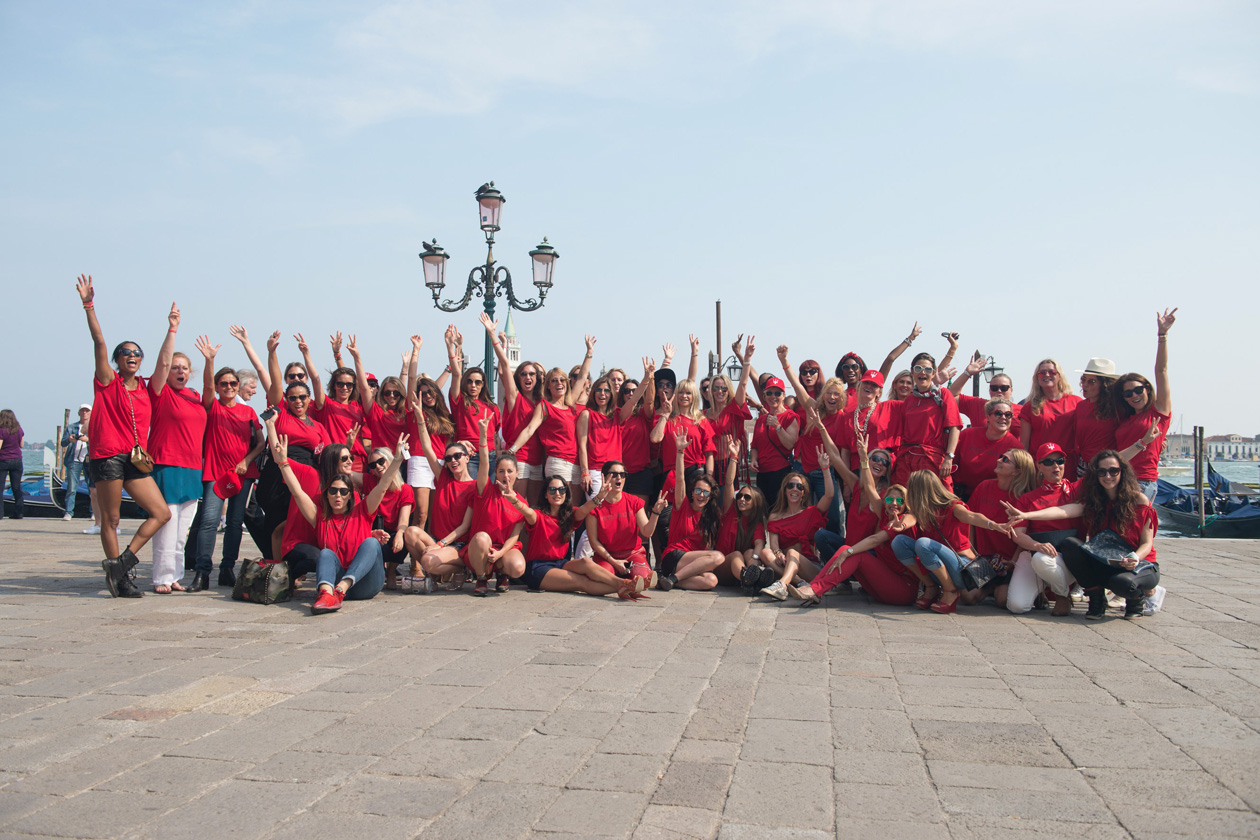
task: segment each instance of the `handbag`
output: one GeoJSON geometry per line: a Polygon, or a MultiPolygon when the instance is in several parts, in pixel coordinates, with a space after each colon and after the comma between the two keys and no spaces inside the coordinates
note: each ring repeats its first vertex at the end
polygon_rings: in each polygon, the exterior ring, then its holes
{"type": "Polygon", "coordinates": [[[961,574],[965,586],[969,589],[980,589],[987,585],[1001,575],[991,559],[999,555],[983,555],[968,562],[961,570],[961,574]]]}
{"type": "Polygon", "coordinates": [[[233,589],[232,598],[238,601],[246,601],[263,604],[272,604],[288,601],[293,595],[293,586],[286,561],[273,562],[254,559],[242,560],[242,566],[233,589]]]}
{"type": "Polygon", "coordinates": [[[130,454],[130,460],[133,466],[142,473],[149,474],[154,468],[154,461],[140,443],[134,408],[134,399],[129,391],[127,393],[132,421],[134,446],[130,454]]]}
{"type": "Polygon", "coordinates": [[[1081,546],[1083,552],[1098,561],[1113,566],[1118,566],[1123,559],[1135,549],[1115,531],[1109,528],[1101,531],[1093,536],[1081,546]]]}

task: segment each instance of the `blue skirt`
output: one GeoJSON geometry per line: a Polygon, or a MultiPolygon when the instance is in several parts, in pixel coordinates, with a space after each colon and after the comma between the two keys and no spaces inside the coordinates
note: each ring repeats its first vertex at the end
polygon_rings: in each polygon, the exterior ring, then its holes
{"type": "Polygon", "coordinates": [[[201,499],[203,494],[202,474],[201,470],[159,464],[154,467],[152,475],[167,504],[180,504],[201,499]]]}

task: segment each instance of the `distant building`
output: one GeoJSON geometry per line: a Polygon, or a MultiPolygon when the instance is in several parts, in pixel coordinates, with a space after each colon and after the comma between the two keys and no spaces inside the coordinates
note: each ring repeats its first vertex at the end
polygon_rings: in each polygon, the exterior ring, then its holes
{"type": "Polygon", "coordinates": [[[520,344],[516,334],[512,312],[509,310],[505,331],[505,346],[509,370],[509,375],[514,374],[516,368],[521,360],[521,355],[520,344]]]}
{"type": "Polygon", "coordinates": [[[1255,460],[1260,459],[1260,440],[1249,438],[1234,434],[1228,435],[1217,435],[1206,437],[1204,446],[1210,460],[1255,460]]]}

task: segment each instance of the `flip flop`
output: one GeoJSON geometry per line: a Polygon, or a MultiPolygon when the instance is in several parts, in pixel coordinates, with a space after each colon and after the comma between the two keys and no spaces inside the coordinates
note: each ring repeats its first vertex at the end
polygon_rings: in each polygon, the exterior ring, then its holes
{"type": "Polygon", "coordinates": [[[170,586],[171,592],[187,592],[187,589],[178,582],[173,582],[170,586]]]}
{"type": "Polygon", "coordinates": [[[167,584],[162,584],[158,585],[154,585],[154,592],[157,594],[169,594],[173,591],[171,585],[167,584]]]}

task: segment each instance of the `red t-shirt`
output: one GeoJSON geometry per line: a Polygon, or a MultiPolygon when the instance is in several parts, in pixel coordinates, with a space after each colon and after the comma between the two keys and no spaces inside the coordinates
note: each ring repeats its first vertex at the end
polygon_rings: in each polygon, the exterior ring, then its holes
{"type": "Polygon", "coordinates": [[[944,449],[947,430],[951,428],[961,428],[962,422],[954,396],[948,389],[940,389],[941,403],[939,407],[930,394],[921,394],[917,391],[911,393],[904,401],[901,418],[900,447],[925,446],[944,449]]]}
{"type": "MultiPolygon", "coordinates": [[[[453,532],[463,521],[466,513],[476,495],[476,480],[458,481],[453,479],[448,469],[444,468],[436,479],[431,514],[425,526],[430,535],[440,540],[453,532]]],[[[461,539],[466,541],[471,533],[464,534],[461,539]]]]}
{"type": "Polygon", "coordinates": [[[300,420],[284,409],[280,409],[277,414],[275,423],[277,435],[287,435],[289,446],[301,446],[316,454],[320,453],[325,445],[330,443],[327,431],[323,424],[315,421],[308,417],[309,423],[300,420]]]}
{"type": "MultiPolygon", "coordinates": [[[[281,558],[298,545],[302,543],[319,546],[319,537],[317,532],[300,512],[296,501],[291,499],[286,517],[281,549],[281,558]]],[[[302,489],[315,503],[319,508],[321,488],[319,472],[314,468],[291,459],[289,463],[302,489]]]]}
{"type": "Polygon", "coordinates": [[[526,561],[558,561],[566,558],[570,547],[571,526],[567,533],[562,533],[558,521],[547,512],[537,511],[536,520],[533,525],[526,524],[526,532],[528,539],[525,554],[526,561]]]}
{"type": "MultiPolygon", "coordinates": [[[[536,405],[523,395],[518,393],[514,406],[502,415],[502,431],[505,444],[511,447],[520,433],[529,425],[536,405]]],[[[515,453],[521,464],[540,465],[545,461],[545,455],[536,436],[531,436],[515,453]]],[[[474,439],[476,439],[476,433],[474,428],[474,439]]]]}
{"type": "MultiPolygon", "coordinates": [[[[736,504],[732,503],[723,515],[719,528],[716,548],[725,555],[738,550],[737,541],[740,515],[736,504]]],[[[758,520],[753,530],[752,540],[754,545],[758,540],[765,541],[765,531],[763,523],[758,520]]]]}
{"type": "MultiPolygon", "coordinates": [[[[1063,506],[1076,501],[1079,494],[1079,483],[1065,480],[1061,484],[1053,485],[1044,483],[1022,495],[1014,506],[1019,510],[1029,512],[1046,508],[1063,506]]],[[[1027,533],[1031,535],[1063,530],[1081,530],[1083,522],[1078,518],[1072,518],[1048,521],[1030,521],[1023,523],[1027,528],[1027,533]]]]}
{"type": "Polygon", "coordinates": [[[741,405],[732,401],[726,405],[716,419],[707,418],[713,438],[715,454],[715,462],[725,462],[730,460],[729,451],[729,441],[733,438],[746,441],[746,422],[753,418],[746,402],[741,405]]]}
{"type": "MultiPolygon", "coordinates": [[[[231,407],[226,407],[216,399],[211,405],[207,414],[205,430],[205,458],[202,480],[213,482],[231,470],[248,454],[254,441],[254,431],[261,428],[256,412],[246,404],[238,401],[231,407]]],[[[257,466],[252,460],[243,478],[257,478],[259,474],[257,466]]]]}
{"type": "Polygon", "coordinates": [[[652,460],[650,438],[651,425],[648,419],[643,416],[641,412],[635,412],[622,426],[622,460],[627,473],[640,472],[648,467],[652,460]]]}
{"type": "Polygon", "coordinates": [[[904,403],[899,401],[885,401],[857,412],[856,403],[852,409],[846,409],[844,417],[839,426],[840,437],[832,437],[839,450],[848,450],[850,454],[850,470],[856,472],[860,465],[856,442],[855,413],[857,428],[862,428],[867,437],[868,452],[881,448],[894,453],[900,441],[901,414],[904,410],[904,403]]]}
{"type": "Polygon", "coordinates": [[[959,506],[967,508],[965,504],[959,500],[954,500],[939,512],[935,527],[919,525],[921,535],[949,546],[958,554],[971,550],[971,544],[969,536],[969,526],[958,520],[954,514],[954,509],[959,506]]]}
{"type": "Polygon", "coordinates": [[[572,463],[576,463],[577,457],[576,430],[576,413],[568,407],[557,407],[545,400],[541,404],[543,408],[543,418],[534,436],[543,449],[546,457],[554,457],[572,463]]]}
{"type": "Polygon", "coordinates": [[[451,406],[451,413],[454,426],[454,440],[472,441],[475,455],[476,445],[479,439],[479,421],[488,415],[491,419],[487,430],[487,447],[493,451],[496,447],[496,434],[500,424],[500,414],[497,406],[483,403],[477,400],[470,400],[461,393],[451,406]]]}
{"type": "MultiPolygon", "coordinates": [[[[757,452],[758,472],[772,472],[789,467],[791,450],[783,445],[778,429],[770,429],[767,423],[768,412],[763,412],[758,417],[755,423],[751,447],[757,452]]],[[[782,429],[786,429],[795,424],[799,427],[799,419],[794,412],[785,409],[775,416],[782,429]]]]}
{"type": "MultiPolygon", "coordinates": [[[[1153,532],[1157,532],[1159,523],[1157,512],[1153,506],[1145,505],[1136,509],[1134,519],[1125,530],[1119,528],[1113,513],[1109,511],[1103,527],[1113,530],[1135,549],[1141,544],[1142,531],[1147,524],[1153,532]]],[[[1153,563],[1157,563],[1154,544],[1144,560],[1153,563]]]]}
{"type": "Polygon", "coordinates": [[[587,415],[587,430],[586,453],[588,470],[593,473],[598,471],[607,460],[622,460],[622,425],[616,412],[610,417],[584,407],[580,410],[587,415]]]}
{"type": "Polygon", "coordinates": [[[693,505],[686,503],[675,505],[672,512],[668,535],[668,541],[665,551],[667,553],[677,550],[688,551],[698,551],[706,548],[704,537],[699,528],[700,519],[704,509],[695,510],[693,505]]]}
{"type": "MultiPolygon", "coordinates": [[[[395,532],[405,527],[409,523],[400,521],[400,516],[404,507],[414,505],[414,494],[411,487],[404,483],[399,487],[385,492],[373,517],[377,515],[382,516],[385,523],[385,530],[395,532]]],[[[373,473],[368,473],[363,476],[363,492],[365,500],[375,488],[379,482],[377,477],[373,473]]]]}
{"type": "Polygon", "coordinates": [[[496,549],[501,548],[510,535],[515,524],[523,519],[523,514],[505,498],[496,483],[487,482],[484,492],[473,497],[473,515],[469,531],[470,535],[485,531],[496,549]]]}
{"type": "MultiPolygon", "coordinates": [[[[987,422],[987,416],[984,409],[989,399],[966,395],[959,395],[956,399],[960,413],[968,418],[972,427],[984,427],[987,422]]],[[[1023,406],[1016,403],[1011,403],[1010,408],[1014,415],[1008,432],[1016,438],[1020,438],[1021,413],[1023,406]]]]}
{"type": "Polygon", "coordinates": [[[1008,433],[996,441],[989,440],[987,436],[987,426],[981,425],[967,428],[960,433],[954,461],[956,469],[952,477],[955,484],[974,490],[981,482],[993,478],[998,457],[1009,450],[1022,448],[1019,439],[1008,433]]]}
{"type": "Polygon", "coordinates": [[[89,458],[96,459],[130,453],[138,440],[140,445],[147,446],[150,428],[151,410],[150,395],[144,378],[137,377],[137,388],[133,391],[126,390],[121,377],[116,374],[107,386],[93,378],[94,398],[89,439],[89,458]],[[134,407],[135,426],[133,430],[132,403],[134,407]]]}
{"type": "Polygon", "coordinates": [[[851,546],[872,535],[880,528],[880,516],[871,510],[860,482],[854,485],[851,498],[846,510],[846,525],[845,542],[851,546]]]}
{"type": "Polygon", "coordinates": [[[642,547],[637,521],[637,513],[644,508],[644,503],[641,499],[624,492],[617,502],[606,501],[594,509],[588,516],[588,521],[592,518],[596,521],[598,542],[614,556],[626,556],[642,547]]]}
{"type": "MultiPolygon", "coordinates": [[[[409,451],[412,457],[423,457],[423,451],[419,442],[420,431],[415,412],[407,412],[407,433],[410,439],[408,446],[409,451]]],[[[434,455],[439,461],[443,460],[446,447],[449,443],[448,436],[433,432],[434,426],[428,422],[431,418],[426,418],[426,427],[429,431],[428,436],[434,455]]]]}
{"type": "Polygon", "coordinates": [[[801,555],[811,559],[815,557],[813,540],[815,533],[826,523],[827,515],[812,505],[796,514],[768,522],[767,527],[770,533],[777,534],[779,538],[779,549],[786,552],[789,548],[796,548],[801,555]]]}
{"type": "Polygon", "coordinates": [[[373,448],[382,447],[395,450],[400,436],[408,431],[409,426],[416,425],[410,411],[405,412],[400,416],[387,411],[374,401],[365,415],[365,423],[373,448]]]}
{"type": "Polygon", "coordinates": [[[1077,460],[1087,464],[1099,451],[1116,448],[1116,431],[1119,424],[1119,418],[1098,419],[1094,414],[1095,404],[1085,399],[1078,403],[1073,411],[1073,435],[1075,443],[1077,460]]]}
{"type": "MultiPolygon", "coordinates": [[[[1002,523],[1008,520],[1007,514],[1001,503],[1006,502],[1015,506],[1017,501],[1011,493],[1000,488],[995,477],[979,483],[968,501],[968,506],[971,510],[984,515],[995,522],[1002,523]]],[[[977,552],[981,555],[999,554],[1005,557],[1012,557],[1018,549],[1014,542],[999,531],[976,528],[974,532],[974,541],[977,552]]]]}
{"type": "Polygon", "coordinates": [[[1155,440],[1131,459],[1130,463],[1139,481],[1148,482],[1158,479],[1158,462],[1171,421],[1170,415],[1161,414],[1152,405],[1144,411],[1120,422],[1115,433],[1117,451],[1122,451],[1141,439],[1147,432],[1154,421],[1158,420],[1158,435],[1155,440]]]}
{"type": "Polygon", "coordinates": [[[375,440],[375,436],[365,428],[365,418],[361,403],[356,400],[343,404],[329,398],[324,401],[323,408],[311,408],[309,415],[325,427],[329,442],[344,443],[350,429],[357,423],[365,433],[356,440],[352,450],[355,471],[361,472],[366,453],[363,447],[361,438],[365,436],[370,440],[375,440]]]}
{"type": "Polygon", "coordinates": [[[1022,413],[1021,418],[1031,429],[1030,443],[1028,449],[1034,456],[1041,445],[1047,442],[1055,442],[1067,453],[1073,452],[1075,448],[1074,433],[1076,407],[1083,399],[1076,395],[1066,395],[1056,400],[1049,400],[1043,403],[1040,413],[1035,413],[1026,407],[1022,413]]]}
{"type": "Polygon", "coordinates": [[[704,465],[706,455],[715,453],[712,427],[706,419],[696,422],[684,415],[676,415],[667,420],[663,439],[661,443],[661,456],[663,469],[672,470],[676,463],[677,452],[676,437],[680,430],[685,430],[688,436],[688,444],[683,454],[684,466],[704,465]]]}
{"type": "MultiPolygon", "coordinates": [[[[798,416],[802,432],[797,443],[796,452],[805,472],[809,473],[819,470],[818,449],[823,446],[822,429],[815,427],[806,431],[808,421],[803,413],[798,416]]],[[[833,442],[837,442],[840,438],[843,426],[853,418],[841,410],[830,415],[821,415],[822,422],[833,442]]]]}
{"type": "Polygon", "coordinates": [[[368,513],[364,504],[356,503],[353,510],[348,514],[325,518],[321,510],[317,521],[318,545],[321,549],[331,549],[337,556],[343,570],[347,568],[363,542],[371,537],[372,523],[372,516],[368,513]]]}
{"type": "Polygon", "coordinates": [[[194,389],[186,387],[178,390],[167,384],[160,394],[154,394],[151,379],[147,385],[152,409],[152,417],[147,450],[157,464],[198,470],[202,468],[202,456],[207,420],[207,414],[199,395],[194,389]]]}

